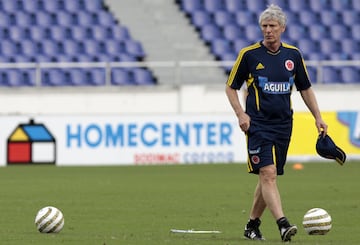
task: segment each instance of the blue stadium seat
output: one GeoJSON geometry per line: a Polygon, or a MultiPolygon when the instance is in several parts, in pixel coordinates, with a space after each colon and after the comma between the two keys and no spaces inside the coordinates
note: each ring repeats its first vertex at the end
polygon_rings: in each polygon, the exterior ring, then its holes
{"type": "Polygon", "coordinates": [[[56,25],[50,28],[51,34],[51,38],[54,40],[62,42],[65,39],[71,39],[72,37],[72,32],[70,28],[68,27],[56,25]]]}
{"type": "Polygon", "coordinates": [[[360,81],[360,71],[358,67],[341,67],[340,70],[342,82],[347,83],[355,83],[360,81]]]}
{"type": "Polygon", "coordinates": [[[36,26],[33,26],[29,27],[31,35],[31,39],[35,41],[41,41],[45,39],[50,39],[51,37],[51,29],[48,27],[43,27],[35,25],[36,26]]]}
{"type": "Polygon", "coordinates": [[[310,38],[313,40],[318,41],[323,39],[327,39],[330,38],[330,28],[321,24],[313,24],[308,27],[309,37],[310,38]]]}
{"type": "Polygon", "coordinates": [[[234,40],[233,42],[233,46],[236,53],[237,53],[243,48],[253,43],[253,42],[250,41],[245,39],[237,39],[239,40],[234,40]]]}
{"type": "Polygon", "coordinates": [[[24,77],[21,72],[20,70],[16,69],[8,69],[6,72],[7,81],[7,85],[13,87],[25,86],[29,86],[28,81],[24,81],[24,77]]]}
{"type": "Polygon", "coordinates": [[[225,10],[226,8],[226,6],[223,0],[208,0],[203,2],[205,11],[214,12],[221,10],[225,10]]]}
{"type": "Polygon", "coordinates": [[[40,52],[38,44],[36,42],[29,40],[23,40],[25,41],[21,42],[21,53],[28,56],[36,56],[40,52]]]}
{"type": "Polygon", "coordinates": [[[36,20],[36,24],[37,26],[46,27],[50,27],[57,24],[56,21],[56,15],[55,13],[51,13],[47,12],[43,11],[45,12],[37,12],[35,16],[36,20]]]}
{"type": "Polygon", "coordinates": [[[323,67],[323,71],[322,76],[323,74],[322,81],[322,82],[326,84],[337,83],[341,82],[341,78],[340,71],[339,72],[338,68],[332,67],[323,67]]]}
{"type": "MultiPolygon", "coordinates": [[[[43,9],[43,3],[42,1],[30,0],[32,1],[26,0],[25,0],[23,1],[22,2],[23,7],[22,5],[24,11],[31,13],[33,13],[43,9]]],[[[47,2],[49,2],[48,0],[47,2]]]]}
{"type": "Polygon", "coordinates": [[[89,12],[94,12],[94,13],[102,9],[103,9],[103,0],[93,0],[89,1],[84,1],[85,9],[86,10],[89,12]]]}
{"type": "Polygon", "coordinates": [[[354,24],[351,28],[351,35],[353,39],[359,42],[360,40],[360,24],[358,23],[356,24],[354,24]]]}
{"type": "Polygon", "coordinates": [[[286,29],[287,34],[289,38],[293,40],[297,40],[302,38],[310,36],[309,35],[309,31],[305,26],[299,25],[294,25],[286,29]]]}
{"type": "Polygon", "coordinates": [[[253,12],[248,11],[244,10],[239,10],[236,14],[236,18],[237,24],[242,25],[240,26],[245,26],[249,24],[254,24],[258,22],[257,17],[257,15],[253,12]]]}
{"type": "Polygon", "coordinates": [[[53,68],[49,69],[43,69],[41,73],[41,81],[43,86],[62,86],[68,83],[68,78],[66,78],[64,73],[63,70],[56,68],[53,68]]]}
{"type": "Polygon", "coordinates": [[[324,39],[319,41],[321,53],[322,51],[325,54],[330,54],[334,52],[340,52],[341,50],[341,46],[339,42],[339,41],[334,40],[330,39],[324,39]]]}
{"type": "Polygon", "coordinates": [[[331,7],[333,10],[341,12],[347,10],[352,9],[352,1],[350,0],[331,0],[331,7]]]}
{"type": "Polygon", "coordinates": [[[109,27],[113,26],[117,24],[116,19],[109,13],[105,11],[100,11],[102,12],[96,13],[97,17],[98,24],[103,26],[107,26],[109,27]]]}
{"type": "Polygon", "coordinates": [[[92,36],[95,40],[100,40],[98,41],[112,39],[113,37],[112,29],[110,27],[106,27],[98,25],[94,25],[96,26],[89,27],[91,28],[92,36]]]}
{"type": "Polygon", "coordinates": [[[10,14],[7,13],[9,12],[0,11],[0,27],[8,27],[14,24],[12,19],[14,18],[11,18],[10,14]]]}
{"type": "Polygon", "coordinates": [[[2,9],[7,12],[14,13],[23,9],[23,6],[22,1],[12,0],[11,1],[7,0],[1,2],[2,4],[2,9]]]}
{"type": "Polygon", "coordinates": [[[132,55],[138,59],[139,59],[139,61],[145,57],[145,53],[142,46],[140,42],[133,40],[126,40],[125,42],[124,40],[126,50],[127,52],[128,53],[132,55]]]}
{"type": "Polygon", "coordinates": [[[135,85],[134,79],[132,75],[126,69],[122,68],[113,68],[111,71],[111,83],[114,85],[135,85]]]}
{"type": "Polygon", "coordinates": [[[314,0],[309,0],[309,5],[311,10],[316,12],[320,12],[324,10],[331,10],[332,8],[331,3],[330,1],[322,0],[312,1],[314,0]]]}
{"type": "Polygon", "coordinates": [[[360,52],[360,42],[352,39],[350,38],[345,38],[341,40],[340,40],[342,52],[343,52],[350,55],[353,53],[355,53],[360,52]]]}
{"type": "MultiPolygon", "coordinates": [[[[11,39],[17,42],[20,41],[25,40],[31,38],[31,34],[29,28],[18,26],[12,26],[12,27],[8,29],[8,34],[11,39]]],[[[5,38],[5,36],[2,37],[5,38]]]]}
{"type": "Polygon", "coordinates": [[[135,83],[138,85],[152,85],[154,84],[154,80],[152,75],[150,71],[146,69],[142,68],[135,68],[133,71],[133,75],[135,83]]]}
{"type": "Polygon", "coordinates": [[[126,51],[126,49],[123,42],[120,42],[116,40],[110,39],[106,40],[105,39],[105,43],[106,53],[111,54],[117,54],[122,53],[126,51]]]}
{"type": "Polygon", "coordinates": [[[206,11],[194,11],[191,16],[191,22],[195,27],[200,28],[205,25],[212,24],[214,24],[214,19],[212,14],[206,11]]]}
{"type": "Polygon", "coordinates": [[[251,24],[246,26],[245,27],[245,34],[247,39],[252,41],[254,42],[259,41],[264,38],[258,25],[259,24],[251,24]]]}
{"type": "MultiPolygon", "coordinates": [[[[70,27],[76,25],[77,25],[77,18],[75,14],[66,11],[62,11],[60,10],[55,13],[57,22],[57,24],[61,26],[70,27]]],[[[49,2],[51,2],[50,0],[49,2]]]]}
{"type": "Polygon", "coordinates": [[[305,59],[307,59],[307,55],[311,53],[315,52],[319,50],[319,43],[310,39],[304,38],[300,39],[299,39],[297,43],[298,48],[301,50],[303,54],[305,59]]]}
{"type": "Polygon", "coordinates": [[[20,43],[16,43],[10,40],[2,40],[1,43],[1,49],[0,49],[3,55],[8,56],[12,56],[18,54],[16,53],[20,53],[21,49],[20,51],[21,48],[19,44],[20,43]]]}
{"type": "Polygon", "coordinates": [[[314,52],[307,54],[308,61],[309,60],[313,60],[317,61],[328,60],[329,58],[329,56],[319,51],[318,52],[314,52]]]}
{"type": "Polygon", "coordinates": [[[85,72],[85,77],[88,84],[94,85],[96,86],[105,85],[106,77],[105,70],[100,68],[94,68],[92,69],[87,69],[85,72]]]}
{"type": "Polygon", "coordinates": [[[352,3],[352,9],[358,11],[360,11],[360,2],[356,0],[353,0],[352,3]]]}
{"type": "Polygon", "coordinates": [[[345,38],[350,38],[352,34],[351,32],[351,28],[346,26],[342,24],[335,24],[330,26],[330,30],[331,38],[334,40],[341,40],[345,38]]]}
{"type": "Polygon", "coordinates": [[[76,40],[80,41],[90,39],[92,39],[93,35],[92,33],[92,29],[89,27],[87,27],[75,25],[76,26],[71,27],[71,34],[73,39],[76,40]]]}
{"type": "Polygon", "coordinates": [[[73,13],[77,12],[77,11],[85,9],[85,5],[83,0],[76,0],[78,1],[70,0],[63,0],[64,8],[66,10],[73,13]]]}
{"type": "Polygon", "coordinates": [[[285,0],[268,0],[267,3],[267,4],[271,4],[272,3],[277,5],[281,7],[284,11],[288,11],[289,9],[289,2],[291,1],[285,0]]]}
{"type": "Polygon", "coordinates": [[[77,14],[77,16],[78,24],[84,26],[89,27],[93,25],[97,25],[98,24],[97,15],[93,13],[83,11],[79,11],[77,14]]]}
{"type": "Polygon", "coordinates": [[[235,15],[230,12],[226,11],[220,11],[222,10],[214,12],[214,21],[217,25],[222,27],[233,24],[236,24],[236,20],[235,15]]]}
{"type": "Polygon", "coordinates": [[[210,47],[211,52],[217,57],[221,57],[221,55],[225,53],[229,53],[233,51],[232,43],[230,41],[223,39],[215,39],[217,40],[213,40],[210,47]]]}
{"type": "Polygon", "coordinates": [[[79,54],[84,52],[84,49],[83,44],[75,40],[65,40],[64,39],[63,44],[64,53],[70,55],[75,56],[79,54]]]}
{"type": "Polygon", "coordinates": [[[328,55],[330,60],[349,60],[351,56],[348,54],[340,51],[338,52],[333,52],[329,54],[328,55]]]}
{"type": "Polygon", "coordinates": [[[15,13],[14,12],[14,16],[16,21],[16,26],[25,27],[27,27],[35,25],[36,21],[36,15],[32,13],[22,12],[24,11],[19,11],[15,13]]]}
{"type": "MultiPolygon", "coordinates": [[[[50,0],[52,1],[44,0],[46,1],[41,1],[42,5],[41,3],[43,9],[48,12],[52,12],[55,13],[59,11],[63,10],[64,6],[63,7],[62,1],[56,0],[50,0]]],[[[30,0],[25,0],[28,1],[30,0]]],[[[34,0],[33,2],[35,2],[34,0]]]]}
{"type": "Polygon", "coordinates": [[[56,56],[58,54],[62,53],[57,42],[52,40],[43,40],[41,43],[41,48],[40,52],[44,54],[45,55],[52,56],[56,56]]]}
{"type": "Polygon", "coordinates": [[[202,10],[204,10],[204,6],[202,2],[200,1],[186,0],[182,0],[180,4],[180,8],[186,13],[191,13],[195,11],[202,10]]]}
{"type": "Polygon", "coordinates": [[[111,27],[112,33],[113,38],[117,40],[124,40],[131,39],[129,31],[126,27],[115,25],[111,27]]]}
{"type": "Polygon", "coordinates": [[[297,12],[308,11],[310,7],[309,2],[309,0],[302,0],[300,1],[290,1],[288,2],[289,6],[289,10],[293,12],[297,12]]]}
{"type": "MultiPolygon", "coordinates": [[[[233,0],[225,0],[225,4],[226,10],[228,10],[230,12],[237,13],[239,11],[246,9],[246,3],[245,1],[233,0]]],[[[198,1],[193,1],[196,2],[198,1]]]]}
{"type": "Polygon", "coordinates": [[[240,25],[233,24],[229,25],[228,25],[224,27],[223,28],[223,34],[226,40],[233,41],[238,39],[242,39],[246,36],[245,35],[244,27],[238,26],[240,25]]]}
{"type": "Polygon", "coordinates": [[[208,25],[204,25],[200,31],[201,38],[207,43],[211,43],[212,40],[216,39],[223,38],[223,34],[221,28],[215,25],[209,24],[208,25]]]}
{"type": "MultiPolygon", "coordinates": [[[[335,25],[339,23],[342,23],[341,17],[342,17],[340,13],[330,10],[324,10],[319,12],[320,16],[320,19],[321,23],[327,26],[330,26],[335,25]]],[[[311,1],[314,2],[319,2],[317,1],[311,1]]]]}
{"type": "Polygon", "coordinates": [[[360,16],[359,11],[357,11],[350,9],[352,10],[343,10],[340,12],[342,16],[341,18],[344,24],[348,26],[351,26],[355,24],[356,23],[360,23],[360,16]]]}
{"type": "Polygon", "coordinates": [[[266,7],[266,2],[262,0],[246,0],[247,9],[250,11],[257,13],[259,13],[259,12],[264,10],[266,7]]]}
{"type": "Polygon", "coordinates": [[[105,52],[105,47],[99,44],[101,43],[97,41],[92,39],[88,39],[83,41],[85,53],[89,55],[95,55],[100,54],[105,52]]]}
{"type": "Polygon", "coordinates": [[[299,13],[300,23],[306,26],[310,26],[316,23],[319,23],[320,17],[318,13],[316,12],[306,11],[304,11],[299,13]]]}
{"type": "Polygon", "coordinates": [[[316,83],[318,82],[317,79],[317,74],[316,67],[310,66],[308,66],[307,69],[310,80],[312,83],[316,83]]]}

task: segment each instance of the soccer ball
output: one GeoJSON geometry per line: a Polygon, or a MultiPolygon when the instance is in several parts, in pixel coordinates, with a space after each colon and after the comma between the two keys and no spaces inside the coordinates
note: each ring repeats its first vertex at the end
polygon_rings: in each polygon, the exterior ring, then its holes
{"type": "Polygon", "coordinates": [[[323,235],[327,234],[330,230],[332,226],[332,219],[328,212],[325,210],[321,208],[315,208],[308,210],[304,216],[303,221],[303,226],[308,235],[323,235]]]}
{"type": "Polygon", "coordinates": [[[44,233],[57,233],[61,231],[64,225],[64,218],[63,214],[58,208],[50,206],[48,206],[39,210],[35,218],[35,224],[39,232],[44,233]]]}

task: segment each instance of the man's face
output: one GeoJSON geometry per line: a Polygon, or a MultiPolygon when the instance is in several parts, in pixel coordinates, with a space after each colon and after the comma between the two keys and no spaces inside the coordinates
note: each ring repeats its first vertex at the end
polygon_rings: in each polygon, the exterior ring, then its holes
{"type": "Polygon", "coordinates": [[[274,20],[264,20],[261,22],[261,26],[260,26],[264,37],[264,41],[268,43],[273,43],[280,42],[280,38],[282,33],[285,31],[285,27],[280,25],[278,21],[274,20]]]}

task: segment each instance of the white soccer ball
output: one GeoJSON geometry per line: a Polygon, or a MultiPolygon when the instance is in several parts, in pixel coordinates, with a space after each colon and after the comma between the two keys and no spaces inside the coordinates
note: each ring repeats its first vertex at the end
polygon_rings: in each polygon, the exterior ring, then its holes
{"type": "Polygon", "coordinates": [[[35,224],[38,230],[42,233],[57,233],[61,231],[64,225],[64,218],[63,214],[58,208],[50,206],[48,206],[39,210],[35,218],[35,224]]]}
{"type": "Polygon", "coordinates": [[[325,210],[321,208],[315,208],[308,210],[304,216],[303,221],[303,226],[308,235],[323,235],[327,234],[330,230],[332,226],[332,219],[328,212],[325,210]]]}

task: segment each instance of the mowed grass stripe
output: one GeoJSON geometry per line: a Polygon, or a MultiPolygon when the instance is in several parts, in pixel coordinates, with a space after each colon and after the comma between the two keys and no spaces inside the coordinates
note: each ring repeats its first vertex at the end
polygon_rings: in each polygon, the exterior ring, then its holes
{"type": "MultiPolygon", "coordinates": [[[[210,164],[208,165],[148,166],[97,167],[16,166],[0,168],[1,199],[0,211],[2,215],[0,235],[4,244],[72,244],[76,245],[143,244],[149,245],[169,244],[173,245],[194,244],[198,245],[207,244],[254,244],[244,240],[242,235],[252,201],[253,191],[257,178],[247,173],[245,164],[210,164]],[[58,234],[42,234],[37,231],[34,222],[35,215],[40,208],[51,205],[57,207],[63,212],[66,222],[63,230],[58,234]],[[222,234],[193,234],[183,235],[170,233],[171,228],[178,229],[221,230],[222,234]]],[[[304,170],[294,170],[289,163],[284,176],[279,177],[278,183],[283,200],[284,209],[291,222],[298,225],[299,231],[292,243],[301,244],[360,244],[360,235],[357,231],[357,222],[359,214],[360,192],[358,185],[358,175],[360,168],[360,162],[348,162],[342,167],[332,161],[322,163],[304,163],[304,170]],[[321,207],[329,212],[333,220],[333,229],[326,236],[307,236],[303,230],[301,222],[306,211],[314,207],[321,207]]],[[[261,228],[267,244],[280,244],[280,237],[275,223],[268,211],[264,215],[261,228]]]]}

